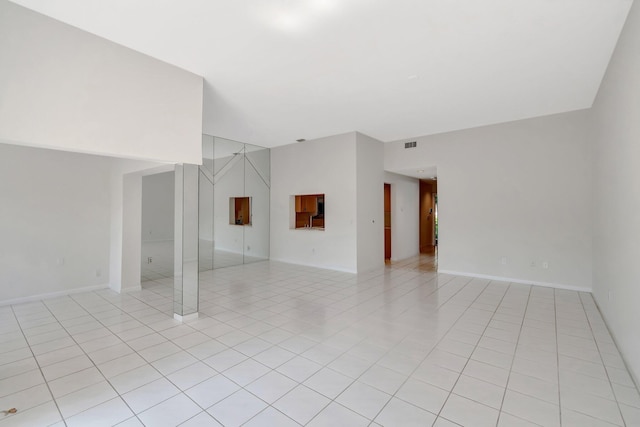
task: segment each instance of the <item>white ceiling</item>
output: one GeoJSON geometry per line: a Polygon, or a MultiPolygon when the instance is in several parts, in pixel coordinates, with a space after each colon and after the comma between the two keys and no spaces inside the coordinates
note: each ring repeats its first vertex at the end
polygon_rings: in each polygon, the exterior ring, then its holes
{"type": "Polygon", "coordinates": [[[288,144],[299,138],[310,139],[357,130],[383,141],[388,141],[586,108],[592,104],[632,0],[231,0],[15,0],[14,2],[198,74],[206,78],[204,133],[265,146],[288,144]]]}

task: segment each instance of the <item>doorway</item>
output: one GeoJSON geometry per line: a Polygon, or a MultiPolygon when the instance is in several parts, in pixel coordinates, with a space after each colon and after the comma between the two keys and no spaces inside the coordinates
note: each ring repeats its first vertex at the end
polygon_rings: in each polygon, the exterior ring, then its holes
{"type": "Polygon", "coordinates": [[[438,235],[437,230],[437,178],[425,179],[420,181],[420,202],[419,206],[420,214],[419,230],[420,238],[420,253],[424,254],[437,256],[438,235]]]}
{"type": "Polygon", "coordinates": [[[391,259],[391,185],[386,183],[384,185],[384,232],[385,262],[390,261],[391,259]]]}

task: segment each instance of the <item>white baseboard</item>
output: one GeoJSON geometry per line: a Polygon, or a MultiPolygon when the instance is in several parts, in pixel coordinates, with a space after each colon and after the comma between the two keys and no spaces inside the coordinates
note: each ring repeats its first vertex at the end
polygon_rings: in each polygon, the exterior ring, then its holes
{"type": "Polygon", "coordinates": [[[54,292],[35,295],[31,296],[12,299],[8,300],[0,301],[0,306],[20,304],[63,296],[85,292],[88,292],[97,290],[108,289],[110,285],[106,284],[101,285],[97,285],[54,292]]]}
{"type": "Polygon", "coordinates": [[[198,312],[186,315],[183,316],[176,313],[173,314],[174,319],[183,322],[187,322],[192,321],[198,319],[199,315],[199,313],[198,312]]]}
{"type": "Polygon", "coordinates": [[[440,273],[468,277],[472,277],[497,281],[508,282],[531,285],[554,288],[564,290],[568,290],[591,293],[592,289],[591,288],[569,285],[534,281],[522,279],[487,275],[481,274],[438,269],[438,273],[440,273]]]}
{"type": "Polygon", "coordinates": [[[593,294],[593,300],[604,322],[606,327],[610,334],[613,340],[616,347],[619,351],[620,355],[627,370],[632,380],[635,384],[637,389],[640,385],[640,376],[636,375],[636,373],[630,366],[624,354],[620,350],[621,348],[618,343],[619,342],[613,329],[609,325],[605,312],[602,310],[595,297],[593,294]]]}

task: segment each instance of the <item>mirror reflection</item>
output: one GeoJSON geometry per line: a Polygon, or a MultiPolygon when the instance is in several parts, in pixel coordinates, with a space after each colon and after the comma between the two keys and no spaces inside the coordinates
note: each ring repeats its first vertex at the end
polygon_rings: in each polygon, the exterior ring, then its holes
{"type": "Polygon", "coordinates": [[[165,172],[141,177],[141,282],[142,288],[156,285],[173,286],[174,266],[174,236],[175,176],[174,171],[165,172]]]}
{"type": "MultiPolygon", "coordinates": [[[[190,181],[189,194],[197,194],[197,222],[191,215],[191,225],[197,224],[197,252],[199,272],[203,272],[218,268],[269,259],[270,153],[270,149],[203,134],[203,165],[196,167],[197,178],[190,181]]],[[[154,285],[155,291],[171,296],[174,289],[174,270],[175,244],[174,215],[176,207],[175,171],[171,171],[142,177],[142,190],[141,282],[144,289],[154,285]]],[[[211,275],[201,275],[200,279],[207,279],[211,275]]],[[[191,255],[195,254],[196,248],[192,248],[191,255]]]]}
{"type": "Polygon", "coordinates": [[[203,164],[201,168],[200,189],[200,238],[201,270],[219,268],[268,259],[269,255],[269,205],[270,183],[270,156],[269,149],[222,138],[205,135],[203,139],[203,164]]]}
{"type": "Polygon", "coordinates": [[[251,197],[233,197],[229,199],[229,223],[233,225],[251,225],[251,197]]]}

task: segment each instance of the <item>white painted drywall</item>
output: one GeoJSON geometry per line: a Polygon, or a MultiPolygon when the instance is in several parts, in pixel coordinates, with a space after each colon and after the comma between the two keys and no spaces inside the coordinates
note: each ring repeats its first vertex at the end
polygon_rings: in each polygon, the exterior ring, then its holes
{"type": "Polygon", "coordinates": [[[356,133],[353,132],[274,148],[271,151],[271,209],[270,258],[274,260],[352,272],[357,272],[356,149],[356,133]],[[294,208],[291,203],[291,196],[305,194],[325,194],[325,230],[290,229],[290,218],[294,208]]]}
{"type": "Polygon", "coordinates": [[[594,296],[638,385],[640,380],[640,309],[640,264],[637,259],[640,252],[640,31],[640,5],[636,1],[631,10],[592,110],[594,121],[594,174],[592,195],[594,212],[593,241],[594,296]]]}
{"type": "Polygon", "coordinates": [[[304,135],[309,139],[357,129],[384,141],[478,126],[590,107],[632,0],[403,0],[399,1],[327,0],[162,1],[144,0],[12,0],[185,68],[207,73],[205,131],[267,146],[286,144],[304,135]]]}
{"type": "Polygon", "coordinates": [[[111,160],[107,158],[4,144],[0,144],[0,287],[1,291],[0,302],[42,295],[61,293],[107,285],[109,281],[110,213],[110,194],[109,189],[111,160]]]}
{"type": "Polygon", "coordinates": [[[0,116],[0,138],[13,143],[72,151],[177,163],[181,162],[199,164],[201,159],[202,105],[203,79],[191,73],[6,1],[0,1],[0,116]]]}
{"type": "Polygon", "coordinates": [[[439,270],[591,290],[591,237],[592,200],[588,119],[587,112],[581,111],[419,138],[416,148],[404,149],[404,141],[385,144],[385,170],[392,171],[424,169],[425,165],[436,165],[438,173],[439,270]],[[549,269],[541,269],[542,262],[548,262],[549,269]],[[501,265],[501,257],[506,257],[507,265],[501,265]]]}
{"type": "Polygon", "coordinates": [[[384,182],[390,184],[391,188],[391,261],[401,260],[419,255],[419,201],[420,185],[418,179],[405,176],[385,171],[384,182]]]}
{"type": "Polygon", "coordinates": [[[135,173],[130,173],[122,176],[123,183],[122,214],[123,219],[122,228],[122,250],[121,287],[119,291],[139,290],[141,287],[141,266],[142,248],[141,235],[142,213],[142,175],[135,173]],[[138,261],[135,263],[131,262],[134,260],[138,261]]]}
{"type": "Polygon", "coordinates": [[[383,143],[364,134],[356,133],[356,172],[357,212],[357,272],[362,272],[382,267],[384,266],[384,152],[383,143]]]}
{"type": "Polygon", "coordinates": [[[142,241],[146,242],[174,240],[174,203],[175,181],[174,172],[164,172],[164,173],[142,176],[142,241]]]}
{"type": "Polygon", "coordinates": [[[103,190],[110,192],[110,229],[109,284],[110,288],[117,292],[140,289],[142,214],[142,175],[165,172],[173,169],[173,165],[162,165],[157,163],[113,158],[111,162],[109,188],[103,190]]]}

